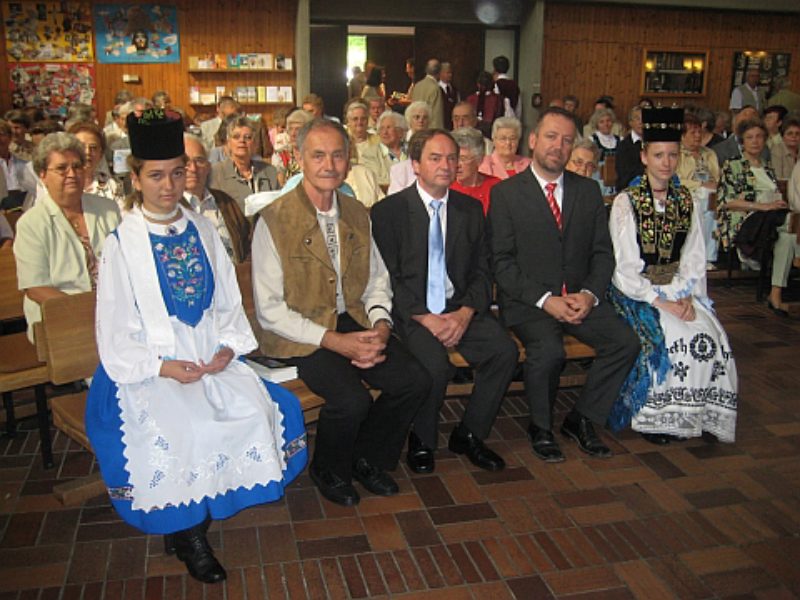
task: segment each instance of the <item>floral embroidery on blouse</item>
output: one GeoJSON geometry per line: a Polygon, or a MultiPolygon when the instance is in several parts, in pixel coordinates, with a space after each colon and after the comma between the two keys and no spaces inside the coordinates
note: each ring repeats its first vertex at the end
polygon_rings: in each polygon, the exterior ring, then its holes
{"type": "Polygon", "coordinates": [[[154,246],[156,257],[165,274],[175,301],[191,306],[202,299],[204,293],[205,273],[198,237],[194,232],[184,237],[184,245],[178,244],[172,245],[159,240],[154,246]]]}

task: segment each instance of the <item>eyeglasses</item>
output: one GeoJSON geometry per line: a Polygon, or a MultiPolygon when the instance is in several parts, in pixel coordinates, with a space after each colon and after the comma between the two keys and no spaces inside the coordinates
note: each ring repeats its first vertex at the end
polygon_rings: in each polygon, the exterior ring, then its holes
{"type": "Polygon", "coordinates": [[[576,166],[581,168],[585,167],[591,169],[596,169],[597,167],[596,163],[589,161],[585,161],[582,159],[572,159],[571,157],[570,162],[576,166]]]}
{"type": "Polygon", "coordinates": [[[233,134],[230,138],[236,141],[243,140],[247,142],[253,141],[254,137],[252,134],[233,134]]]}
{"type": "Polygon", "coordinates": [[[69,164],[62,164],[52,167],[46,169],[53,172],[64,178],[71,169],[76,174],[84,170],[84,164],[77,162],[69,164]]]}
{"type": "Polygon", "coordinates": [[[210,163],[208,159],[203,157],[189,157],[187,161],[187,166],[192,165],[196,168],[203,168],[209,165],[210,163]]]}

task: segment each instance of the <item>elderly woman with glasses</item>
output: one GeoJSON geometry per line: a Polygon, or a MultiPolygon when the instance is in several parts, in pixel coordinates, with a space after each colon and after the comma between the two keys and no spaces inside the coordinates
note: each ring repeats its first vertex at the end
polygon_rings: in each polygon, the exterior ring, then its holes
{"type": "Polygon", "coordinates": [[[85,192],[107,198],[116,202],[121,209],[124,204],[124,192],[122,184],[110,175],[107,163],[104,158],[106,147],[104,135],[98,126],[89,122],[81,122],[73,125],[69,130],[84,146],[85,150],[86,163],[84,188],[85,192]]]}
{"type": "Polygon", "coordinates": [[[491,189],[502,180],[498,178],[480,173],[478,169],[484,157],[484,139],[482,133],[477,129],[467,127],[454,130],[453,135],[459,149],[458,162],[456,180],[450,187],[455,190],[470,196],[480,201],[486,214],[489,208],[491,189]]]}
{"type": "Polygon", "coordinates": [[[85,147],[74,135],[61,132],[47,135],[34,151],[33,164],[46,190],[33,207],[18,220],[14,249],[16,259],[19,289],[25,292],[24,309],[29,328],[28,333],[32,341],[32,324],[41,320],[40,304],[50,297],[93,290],[96,286],[98,263],[106,238],[116,227],[120,219],[118,206],[111,200],[84,192],[86,172],[85,147]]]}
{"type": "Polygon", "coordinates": [[[494,144],[494,151],[489,155],[484,157],[480,165],[479,170],[482,174],[491,176],[501,179],[506,179],[523,171],[530,165],[530,159],[517,153],[522,131],[521,123],[518,119],[511,117],[501,117],[494,120],[492,127],[492,140],[494,144]]]}
{"type": "Polygon", "coordinates": [[[431,107],[424,101],[414,101],[406,108],[405,117],[408,124],[407,139],[408,141],[414,133],[429,128],[431,107]]]}
{"type": "Polygon", "coordinates": [[[244,210],[244,199],[250,194],[279,189],[277,172],[274,167],[254,157],[254,149],[256,130],[256,125],[246,117],[240,117],[228,123],[227,138],[228,158],[222,162],[213,164],[209,187],[226,193],[236,200],[242,210],[244,210]]]}

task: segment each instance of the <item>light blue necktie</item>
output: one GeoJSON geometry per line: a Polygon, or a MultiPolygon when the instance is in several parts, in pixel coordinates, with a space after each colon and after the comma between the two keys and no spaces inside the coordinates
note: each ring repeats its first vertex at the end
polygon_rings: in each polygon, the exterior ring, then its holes
{"type": "Polygon", "coordinates": [[[430,221],[429,229],[428,252],[427,304],[427,308],[431,313],[438,314],[444,312],[446,301],[445,292],[446,272],[443,235],[439,210],[442,206],[442,200],[433,200],[430,205],[433,212],[430,221]]]}

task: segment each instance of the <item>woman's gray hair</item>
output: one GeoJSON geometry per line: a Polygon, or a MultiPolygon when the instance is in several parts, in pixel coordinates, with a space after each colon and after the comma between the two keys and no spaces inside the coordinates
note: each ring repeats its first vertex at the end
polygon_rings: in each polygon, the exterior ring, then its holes
{"type": "Polygon", "coordinates": [[[476,129],[468,127],[455,129],[452,134],[455,141],[460,149],[468,149],[473,155],[479,159],[483,158],[485,151],[485,147],[482,133],[476,129]]]}
{"type": "Polygon", "coordinates": [[[348,105],[345,114],[345,121],[349,120],[352,112],[357,109],[363,109],[368,116],[369,110],[368,106],[359,100],[355,100],[348,105]]]}
{"type": "Polygon", "coordinates": [[[401,129],[404,134],[408,131],[409,125],[405,118],[400,114],[390,110],[387,110],[378,117],[375,128],[380,129],[385,120],[391,120],[395,128],[401,129]]]}
{"type": "Polygon", "coordinates": [[[36,148],[33,157],[33,165],[37,174],[47,170],[50,154],[54,152],[72,152],[78,157],[82,166],[85,165],[85,147],[74,135],[63,132],[57,132],[46,135],[36,148]]]}
{"type": "Polygon", "coordinates": [[[597,129],[597,124],[601,118],[608,116],[612,119],[612,124],[616,122],[616,116],[613,110],[609,108],[602,108],[595,111],[592,115],[589,123],[591,128],[595,130],[597,129]]]}
{"type": "Polygon", "coordinates": [[[413,101],[406,109],[405,114],[405,118],[410,128],[411,121],[414,115],[419,112],[425,112],[429,119],[431,111],[429,105],[424,101],[413,101]]]}
{"type": "Polygon", "coordinates": [[[579,149],[585,149],[591,151],[593,155],[593,159],[596,164],[599,161],[601,152],[597,145],[589,138],[583,138],[576,141],[573,146],[572,153],[579,149]]]}
{"type": "Polygon", "coordinates": [[[286,125],[288,129],[289,123],[298,123],[304,125],[313,120],[313,116],[311,114],[300,108],[298,108],[291,112],[286,118],[286,125]]]}
{"type": "Polygon", "coordinates": [[[254,121],[245,116],[238,116],[227,124],[226,136],[226,140],[230,139],[232,134],[235,129],[240,128],[249,128],[254,135],[256,132],[256,125],[254,121]]]}
{"type": "Polygon", "coordinates": [[[492,139],[496,138],[497,132],[501,129],[513,129],[518,140],[521,138],[522,132],[522,127],[520,121],[513,117],[500,117],[495,119],[492,125],[492,139]]]}

